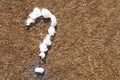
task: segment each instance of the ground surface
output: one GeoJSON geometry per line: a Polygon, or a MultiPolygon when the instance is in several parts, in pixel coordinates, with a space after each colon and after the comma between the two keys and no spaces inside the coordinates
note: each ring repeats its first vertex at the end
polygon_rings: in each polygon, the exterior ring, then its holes
{"type": "Polygon", "coordinates": [[[120,80],[120,0],[0,0],[0,80],[120,80]],[[37,6],[40,8],[44,7],[48,9],[53,12],[53,13],[57,18],[58,22],[57,27],[57,32],[55,38],[54,38],[52,47],[49,51],[46,59],[46,63],[44,63],[40,60],[38,56],[39,52],[39,45],[47,34],[47,30],[50,24],[50,21],[45,21],[41,20],[30,28],[31,29],[26,30],[25,22],[28,17],[28,14],[37,6]],[[37,66],[43,66],[46,70],[45,75],[39,77],[34,73],[34,68],[37,66]]]}

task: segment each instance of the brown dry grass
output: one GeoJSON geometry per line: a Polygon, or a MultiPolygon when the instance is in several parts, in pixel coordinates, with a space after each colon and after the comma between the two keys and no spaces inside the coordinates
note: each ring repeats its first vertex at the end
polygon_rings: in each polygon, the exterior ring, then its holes
{"type": "Polygon", "coordinates": [[[40,22],[33,26],[28,30],[25,29],[25,22],[27,18],[29,13],[33,10],[33,8],[37,6],[40,8],[44,7],[52,11],[57,18],[58,22],[57,27],[57,33],[53,42],[52,49],[48,53],[45,64],[41,64],[46,68],[46,72],[43,80],[47,80],[47,77],[49,77],[49,80],[120,80],[120,0],[33,0],[35,1],[29,0],[1,0],[0,3],[0,80],[36,80],[34,72],[34,67],[39,65],[40,60],[38,60],[39,48],[38,49],[39,44],[44,38],[47,33],[47,30],[49,26],[50,22],[45,23],[41,20],[40,22]]]}

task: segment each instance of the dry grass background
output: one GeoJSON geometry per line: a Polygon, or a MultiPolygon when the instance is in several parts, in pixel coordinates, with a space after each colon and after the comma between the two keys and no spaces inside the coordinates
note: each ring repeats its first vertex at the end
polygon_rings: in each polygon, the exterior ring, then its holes
{"type": "Polygon", "coordinates": [[[0,0],[0,80],[37,80],[34,73],[34,67],[39,65],[45,67],[46,71],[43,80],[120,80],[120,0],[33,0],[0,0]],[[44,38],[47,33],[47,30],[51,22],[45,22],[42,20],[38,23],[34,25],[28,30],[25,29],[25,22],[27,18],[29,13],[32,12],[33,8],[37,6],[40,8],[44,7],[48,9],[53,12],[53,13],[57,18],[58,22],[57,27],[57,33],[54,39],[52,47],[49,51],[46,59],[46,63],[39,64],[40,60],[38,60],[39,49],[38,47],[40,43],[44,38]]]}

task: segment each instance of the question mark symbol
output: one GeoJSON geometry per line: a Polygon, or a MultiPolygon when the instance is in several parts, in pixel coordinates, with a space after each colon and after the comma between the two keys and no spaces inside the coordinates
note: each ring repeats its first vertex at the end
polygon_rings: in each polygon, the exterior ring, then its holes
{"type": "MultiPolygon", "coordinates": [[[[48,50],[48,46],[51,46],[52,42],[52,38],[53,38],[56,32],[55,27],[57,25],[57,21],[55,16],[47,9],[44,8],[40,10],[38,7],[35,7],[32,13],[29,14],[30,19],[29,17],[26,22],[26,26],[29,26],[33,23],[35,23],[36,19],[42,16],[42,17],[46,18],[50,18],[51,20],[51,24],[48,30],[48,34],[47,35],[43,41],[39,46],[40,50],[40,54],[38,55],[42,58],[40,59],[44,59],[46,57],[45,52],[49,51],[48,50]]],[[[40,67],[36,67],[35,70],[36,74],[37,73],[43,74],[45,70],[43,69],[45,68],[40,67]]]]}

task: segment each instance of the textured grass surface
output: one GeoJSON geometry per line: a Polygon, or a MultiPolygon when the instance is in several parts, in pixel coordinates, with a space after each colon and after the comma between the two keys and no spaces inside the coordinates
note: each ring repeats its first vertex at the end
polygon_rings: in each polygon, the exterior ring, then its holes
{"type": "Polygon", "coordinates": [[[46,70],[45,76],[41,77],[45,80],[52,80],[120,80],[120,0],[33,0],[35,1],[29,0],[1,0],[0,3],[0,80],[37,80],[35,76],[34,69],[35,66],[45,66],[46,70]],[[33,8],[37,6],[40,8],[44,7],[48,9],[53,12],[53,13],[57,18],[58,22],[57,27],[57,33],[54,39],[52,47],[49,51],[46,59],[46,63],[42,64],[38,57],[39,51],[39,45],[47,34],[47,30],[50,24],[50,21],[45,22],[42,20],[38,22],[38,23],[34,25],[28,30],[25,29],[25,22],[27,18],[29,13],[32,12],[33,8]]]}

